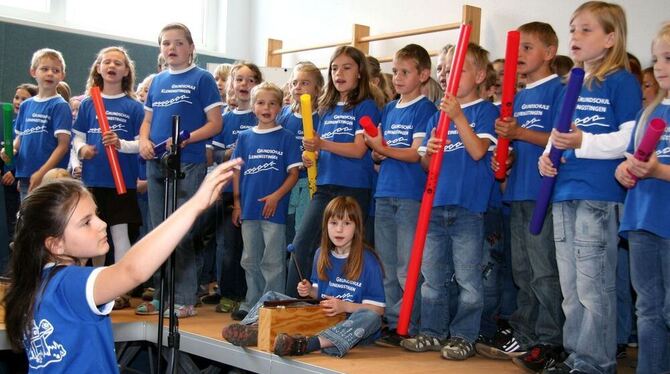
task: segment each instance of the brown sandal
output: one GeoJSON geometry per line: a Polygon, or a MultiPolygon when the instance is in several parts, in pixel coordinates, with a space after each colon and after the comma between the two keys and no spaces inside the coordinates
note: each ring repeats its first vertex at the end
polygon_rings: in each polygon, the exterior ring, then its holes
{"type": "Polygon", "coordinates": [[[123,295],[116,298],[115,297],[114,303],[113,310],[118,310],[130,307],[130,299],[127,295],[123,295]]]}

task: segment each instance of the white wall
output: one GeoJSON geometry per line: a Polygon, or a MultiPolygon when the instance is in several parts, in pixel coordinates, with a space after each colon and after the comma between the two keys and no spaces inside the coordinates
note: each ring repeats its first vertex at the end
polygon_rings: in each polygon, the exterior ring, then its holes
{"type": "MultiPolygon", "coordinates": [[[[284,49],[321,44],[350,39],[352,24],[356,23],[370,26],[372,35],[430,26],[460,21],[462,4],[467,4],[480,7],[482,11],[481,45],[490,51],[492,59],[504,56],[506,32],[530,21],[543,21],[552,25],[559,36],[559,53],[567,55],[568,26],[571,13],[583,2],[575,0],[463,0],[459,1],[439,0],[318,0],[228,0],[240,7],[248,6],[249,30],[242,27],[232,31],[231,37],[237,38],[239,47],[228,46],[225,55],[232,58],[247,58],[260,65],[265,65],[267,38],[284,40],[284,49]]],[[[629,34],[628,39],[628,50],[638,56],[645,67],[650,63],[650,42],[662,22],[670,19],[668,11],[669,0],[614,0],[624,7],[627,14],[629,34]]],[[[370,54],[380,57],[391,56],[396,50],[409,43],[419,43],[429,50],[437,50],[447,43],[455,43],[458,31],[452,31],[370,43],[370,54]]],[[[332,49],[314,52],[285,55],[283,59],[283,67],[291,67],[298,61],[308,59],[320,66],[326,66],[332,49]]],[[[389,71],[391,65],[385,64],[382,69],[389,71]]],[[[234,22],[241,21],[233,19],[229,15],[228,19],[234,22]]]]}

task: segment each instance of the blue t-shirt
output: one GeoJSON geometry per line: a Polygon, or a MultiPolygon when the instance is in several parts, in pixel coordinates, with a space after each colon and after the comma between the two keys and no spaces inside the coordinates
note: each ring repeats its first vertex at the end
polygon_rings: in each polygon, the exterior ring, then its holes
{"type": "MultiPolygon", "coordinates": [[[[192,132],[202,127],[207,121],[207,112],[217,106],[223,105],[215,80],[210,73],[192,64],[188,69],[177,71],[166,70],[155,76],[148,92],[145,104],[145,109],[152,112],[150,139],[155,145],[171,137],[172,129],[172,115],[179,115],[181,130],[192,132]]],[[[181,161],[185,163],[206,163],[205,151],[206,141],[192,142],[182,149],[181,161]]]]}
{"type": "Polygon", "coordinates": [[[113,302],[100,306],[95,305],[93,299],[93,286],[96,278],[102,268],[67,266],[63,268],[46,267],[42,273],[43,282],[50,276],[51,272],[56,271],[47,284],[45,290],[37,297],[32,323],[30,339],[25,338],[24,343],[29,365],[29,372],[50,373],[119,373],[114,350],[114,342],[109,314],[112,310],[113,302]]]}
{"type": "MultiPolygon", "coordinates": [[[[622,124],[633,121],[641,107],[642,100],[640,84],[632,74],[624,70],[618,70],[606,76],[603,82],[593,81],[590,89],[586,84],[582,87],[578,100],[574,116],[574,122],[582,131],[594,134],[603,134],[618,131],[622,124]]],[[[625,190],[614,178],[615,169],[623,159],[602,160],[582,158],[577,158],[573,149],[569,149],[562,153],[567,162],[561,164],[556,180],[553,201],[557,202],[569,200],[589,200],[619,202],[624,202],[625,190]]]]}
{"type": "MultiPolygon", "coordinates": [[[[280,127],[280,125],[270,129],[259,129],[255,127],[240,133],[232,157],[241,157],[244,162],[240,170],[240,196],[242,212],[241,216],[242,220],[264,220],[262,213],[265,203],[258,200],[274,192],[283,184],[287,177],[289,169],[302,165],[299,147],[293,133],[280,127]]],[[[290,193],[286,193],[279,201],[274,215],[266,220],[280,224],[285,224],[289,201],[290,193]]]]}
{"type": "MultiPolygon", "coordinates": [[[[370,189],[372,185],[373,164],[369,149],[361,159],[341,156],[321,149],[317,163],[318,172],[317,179],[317,185],[334,185],[348,187],[370,189]]],[[[364,133],[358,121],[365,116],[371,117],[373,123],[378,124],[381,117],[374,101],[370,99],[366,99],[351,109],[346,111],[344,103],[339,103],[324,113],[320,120],[317,131],[322,139],[340,143],[354,143],[356,135],[364,133]]]]}
{"type": "MultiPolygon", "coordinates": [[[[19,151],[16,158],[16,177],[23,178],[30,178],[49,158],[58,144],[57,135],[61,133],[71,135],[72,119],[71,111],[67,102],[61,96],[57,95],[49,98],[42,98],[32,97],[26,100],[21,104],[16,121],[15,133],[21,137],[19,151]]],[[[66,168],[69,161],[69,152],[67,152],[55,168],[66,168]]]]}
{"type": "MultiPolygon", "coordinates": [[[[211,143],[215,150],[220,149],[226,150],[234,147],[237,141],[240,132],[253,128],[259,122],[251,109],[241,111],[234,109],[223,114],[223,128],[221,132],[212,138],[211,143]]],[[[232,184],[228,184],[223,191],[228,192],[233,192],[232,184]]]]}
{"type": "MultiPolygon", "coordinates": [[[[645,230],[666,239],[670,239],[670,222],[667,217],[667,207],[670,200],[670,182],[655,178],[644,178],[638,180],[635,187],[629,190],[626,197],[620,231],[645,230]]],[[[656,153],[659,163],[670,166],[670,126],[666,126],[665,131],[661,137],[656,148],[656,153]]],[[[654,109],[648,119],[661,118],[670,124],[670,99],[664,99],[662,103],[654,109]]],[[[634,154],[634,129],[632,138],[628,148],[629,153],[634,154]]]]}
{"type": "MultiPolygon", "coordinates": [[[[476,162],[467,152],[453,121],[449,125],[448,138],[451,143],[444,146],[444,156],[433,203],[433,207],[452,205],[460,206],[472,212],[481,213],[486,212],[494,180],[494,176],[490,166],[490,153],[476,162]]],[[[494,124],[499,115],[498,109],[489,101],[479,99],[461,106],[463,113],[478,137],[491,140],[492,144],[496,143],[494,124]]],[[[437,127],[439,120],[440,112],[438,111],[431,118],[426,129],[426,134],[430,134],[433,128],[437,127]]],[[[431,136],[426,136],[422,146],[418,149],[421,153],[425,152],[426,144],[431,136]]]]}
{"type": "MultiPolygon", "coordinates": [[[[554,74],[528,85],[522,90],[516,94],[514,101],[514,115],[520,127],[534,131],[551,132],[560,110],[560,104],[565,91],[560,78],[554,74]]],[[[515,153],[515,160],[509,175],[503,197],[504,201],[519,201],[536,200],[541,182],[541,178],[538,168],[538,160],[545,148],[525,141],[516,140],[511,143],[515,153]]]]}
{"type": "Polygon", "coordinates": [[[363,304],[369,304],[381,307],[385,307],[385,297],[383,283],[383,274],[379,263],[375,255],[368,250],[364,250],[363,257],[363,267],[358,279],[354,280],[344,278],[343,274],[343,270],[346,264],[348,256],[340,256],[332,251],[329,255],[329,259],[331,266],[327,271],[327,280],[322,280],[318,278],[317,265],[321,249],[320,247],[316,252],[314,257],[312,271],[311,280],[313,287],[317,288],[317,292],[318,298],[325,298],[325,296],[331,296],[349,302],[363,304]]]}
{"type": "MultiPolygon", "coordinates": [[[[277,118],[277,123],[294,134],[299,143],[301,155],[304,149],[302,142],[304,134],[302,118],[301,114],[292,112],[290,106],[284,106],[277,118]]],[[[319,120],[319,115],[315,110],[312,115],[313,127],[318,126],[319,120]]],[[[299,178],[307,178],[307,173],[304,168],[300,171],[299,178]]]]}
{"type": "MultiPolygon", "coordinates": [[[[88,96],[81,103],[78,115],[73,127],[73,131],[84,136],[88,145],[94,145],[98,152],[92,159],[82,160],[82,180],[87,187],[95,187],[114,188],[115,186],[110,166],[105,148],[102,143],[102,136],[92,99],[88,96]]],[[[124,94],[113,96],[102,95],[106,113],[110,128],[121,139],[128,141],[138,140],[139,131],[144,115],[142,104],[124,94]]],[[[128,188],[135,189],[138,175],[138,169],[137,154],[123,153],[117,150],[118,159],[125,184],[128,188]]]]}
{"type": "MultiPolygon", "coordinates": [[[[400,148],[410,148],[416,138],[424,138],[426,134],[426,126],[428,121],[437,110],[432,102],[424,96],[420,96],[410,102],[401,104],[396,100],[387,104],[383,110],[381,128],[383,136],[389,147],[400,148]]],[[[426,181],[426,174],[419,162],[410,163],[389,157],[382,161],[377,182],[375,198],[388,197],[417,200],[421,201],[426,181]]]]}

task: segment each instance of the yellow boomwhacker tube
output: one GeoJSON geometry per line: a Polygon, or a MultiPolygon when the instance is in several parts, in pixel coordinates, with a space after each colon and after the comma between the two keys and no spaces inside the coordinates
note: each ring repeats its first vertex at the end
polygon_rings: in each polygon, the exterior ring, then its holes
{"type": "MultiPolygon", "coordinates": [[[[311,96],[308,94],[304,94],[300,96],[301,109],[304,137],[306,139],[311,139],[314,137],[314,133],[312,117],[312,109],[311,96]]],[[[308,182],[308,186],[311,199],[316,190],[316,179],[317,175],[316,160],[316,154],[312,151],[304,151],[303,154],[305,158],[310,159],[313,163],[311,167],[307,168],[308,182]]]]}

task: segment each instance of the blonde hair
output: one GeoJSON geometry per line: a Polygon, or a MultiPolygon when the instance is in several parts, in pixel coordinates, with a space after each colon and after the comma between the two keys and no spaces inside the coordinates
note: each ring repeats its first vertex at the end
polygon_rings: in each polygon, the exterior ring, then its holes
{"type": "Polygon", "coordinates": [[[274,95],[277,102],[281,105],[284,95],[282,89],[275,84],[270,82],[262,82],[252,88],[251,93],[251,103],[252,107],[256,102],[257,96],[261,91],[270,93],[274,95]]]}
{"type": "MultiPolygon", "coordinates": [[[[638,146],[648,126],[650,117],[653,112],[668,94],[669,90],[666,88],[659,87],[658,93],[655,98],[643,111],[640,117],[635,134],[634,140],[635,148],[638,146]]],[[[661,41],[670,44],[670,22],[666,22],[661,27],[661,28],[652,42],[652,46],[661,41]]]]}
{"type": "MultiPolygon", "coordinates": [[[[311,62],[307,61],[297,62],[292,72],[291,77],[289,82],[292,83],[297,72],[302,72],[306,73],[310,75],[314,81],[316,91],[316,95],[312,99],[312,110],[316,111],[318,104],[318,99],[322,92],[325,82],[320,70],[316,65],[311,62]]],[[[297,113],[300,109],[300,104],[299,100],[294,100],[291,104],[290,110],[297,113]]]]}
{"type": "MultiPolygon", "coordinates": [[[[571,24],[577,16],[585,12],[591,13],[595,18],[606,34],[614,33],[614,39],[613,46],[606,51],[604,56],[598,64],[594,71],[590,72],[589,76],[585,80],[586,85],[590,88],[593,81],[596,80],[602,82],[609,73],[622,68],[630,71],[630,67],[627,55],[626,47],[627,27],[625,12],[622,7],[616,4],[599,1],[590,1],[583,4],[576,9],[570,20],[571,24]]],[[[583,67],[583,62],[577,62],[576,66],[583,67]]]]}
{"type": "Polygon", "coordinates": [[[257,85],[263,82],[263,77],[259,67],[255,64],[247,61],[237,61],[232,67],[230,71],[230,77],[235,79],[236,74],[242,67],[246,67],[252,71],[257,81],[257,85]]]}
{"type": "Polygon", "coordinates": [[[101,49],[91,67],[86,86],[86,92],[89,93],[92,87],[99,87],[101,90],[104,89],[104,81],[97,68],[98,68],[102,61],[103,56],[107,53],[112,52],[118,52],[122,54],[124,62],[129,71],[127,76],[123,77],[121,85],[124,93],[128,96],[132,98],[136,97],[135,91],[132,90],[135,84],[135,65],[125,48],[118,46],[113,46],[101,49]]]}
{"type": "Polygon", "coordinates": [[[42,184],[44,184],[52,182],[61,179],[72,179],[71,175],[70,174],[66,169],[60,168],[53,168],[46,172],[43,177],[41,185],[42,184]]]}
{"type": "Polygon", "coordinates": [[[229,78],[232,67],[232,65],[227,63],[223,63],[225,64],[219,64],[215,70],[214,72],[214,76],[220,79],[225,81],[229,78]]]}
{"type": "MultiPolygon", "coordinates": [[[[477,71],[485,72],[485,77],[477,86],[477,91],[481,90],[486,83],[486,78],[487,68],[489,64],[489,53],[487,50],[475,43],[470,42],[467,47],[466,58],[470,58],[473,65],[477,71]]],[[[447,56],[452,55],[452,58],[455,51],[455,47],[451,46],[446,52],[447,56]]]]}
{"type": "Polygon", "coordinates": [[[63,72],[65,72],[66,66],[62,53],[56,50],[48,48],[44,48],[36,51],[33,55],[31,61],[31,70],[37,69],[37,68],[42,59],[52,59],[57,61],[61,64],[63,72]]]}

